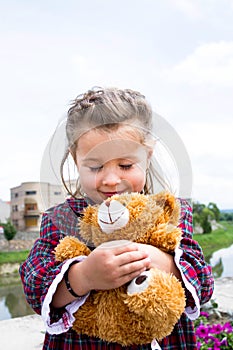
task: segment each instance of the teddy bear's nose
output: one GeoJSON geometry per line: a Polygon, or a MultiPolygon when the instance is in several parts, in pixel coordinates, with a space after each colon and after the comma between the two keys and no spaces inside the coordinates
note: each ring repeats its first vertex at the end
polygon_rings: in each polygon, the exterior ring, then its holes
{"type": "Polygon", "coordinates": [[[105,202],[105,205],[108,207],[110,207],[111,200],[109,199],[108,198],[105,202]]]}
{"type": "Polygon", "coordinates": [[[147,278],[147,276],[146,275],[142,275],[138,277],[137,277],[135,281],[136,284],[139,285],[143,283],[147,278]]]}

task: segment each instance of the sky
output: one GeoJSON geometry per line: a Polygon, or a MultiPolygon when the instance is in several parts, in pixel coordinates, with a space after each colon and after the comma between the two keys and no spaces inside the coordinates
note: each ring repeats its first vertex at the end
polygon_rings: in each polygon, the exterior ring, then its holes
{"type": "Polygon", "coordinates": [[[127,0],[94,0],[86,2],[78,0],[43,0],[39,1],[31,0],[0,0],[0,41],[1,45],[0,66],[0,93],[1,99],[0,128],[0,199],[10,200],[10,189],[28,181],[40,181],[41,162],[48,143],[60,121],[64,118],[72,99],[94,86],[114,86],[134,89],[143,93],[151,103],[154,112],[158,113],[176,131],[183,143],[192,165],[192,199],[207,204],[214,201],[220,209],[233,208],[233,0],[127,0]]]}

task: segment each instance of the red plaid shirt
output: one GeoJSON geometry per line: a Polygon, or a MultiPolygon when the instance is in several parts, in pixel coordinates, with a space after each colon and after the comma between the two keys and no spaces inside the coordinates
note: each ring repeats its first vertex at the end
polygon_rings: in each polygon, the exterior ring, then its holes
{"type": "MultiPolygon", "coordinates": [[[[66,202],[49,210],[44,214],[42,219],[40,237],[35,243],[27,259],[20,267],[20,273],[24,288],[24,291],[28,302],[35,311],[40,315],[42,305],[49,288],[54,279],[61,271],[62,263],[55,262],[54,257],[54,249],[61,238],[68,234],[80,237],[77,230],[78,215],[88,203],[83,199],[68,199],[66,202]]],[[[188,203],[181,199],[181,209],[180,226],[183,233],[183,237],[180,246],[183,252],[179,263],[186,280],[193,286],[201,305],[205,303],[211,298],[213,290],[213,279],[210,266],[205,263],[202,251],[197,242],[192,239],[192,211],[188,203]]],[[[71,329],[69,331],[57,335],[45,334],[43,350],[76,350],[80,349],[87,350],[103,350],[107,349],[118,350],[122,349],[127,350],[139,349],[142,350],[151,349],[151,344],[140,345],[136,345],[125,347],[115,343],[108,343],[96,338],[91,338],[85,335],[79,335],[71,329]]],[[[159,343],[163,350],[175,349],[180,350],[191,350],[197,349],[195,335],[192,321],[184,313],[179,321],[175,326],[173,332],[159,343]]],[[[187,307],[193,308],[195,304],[193,297],[190,292],[186,289],[187,307]]],[[[54,321],[61,317],[63,310],[59,309],[54,312],[53,317],[54,321]]]]}

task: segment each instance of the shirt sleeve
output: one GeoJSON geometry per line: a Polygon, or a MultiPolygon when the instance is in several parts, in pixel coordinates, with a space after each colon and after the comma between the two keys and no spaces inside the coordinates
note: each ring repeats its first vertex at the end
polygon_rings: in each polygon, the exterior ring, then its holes
{"type": "Polygon", "coordinates": [[[50,217],[47,213],[43,213],[40,234],[40,238],[36,240],[28,257],[24,263],[20,267],[19,272],[22,280],[24,291],[27,301],[35,312],[42,315],[47,330],[51,333],[61,333],[67,330],[71,327],[73,319],[73,314],[85,301],[88,295],[88,294],[81,299],[75,301],[63,308],[59,309],[52,309],[50,305],[52,297],[56,290],[57,286],[62,279],[65,272],[73,260],[77,260],[80,261],[86,257],[79,257],[68,260],[62,263],[55,261],[54,249],[64,236],[53,223],[50,217]]]}
{"type": "Polygon", "coordinates": [[[200,313],[200,306],[205,303],[208,302],[212,295],[214,286],[214,282],[211,267],[205,261],[202,250],[198,243],[192,238],[193,234],[192,209],[186,200],[181,200],[181,208],[180,227],[182,230],[182,239],[179,248],[176,249],[175,254],[175,262],[181,274],[186,293],[186,307],[185,312],[190,319],[196,319],[200,313]]]}

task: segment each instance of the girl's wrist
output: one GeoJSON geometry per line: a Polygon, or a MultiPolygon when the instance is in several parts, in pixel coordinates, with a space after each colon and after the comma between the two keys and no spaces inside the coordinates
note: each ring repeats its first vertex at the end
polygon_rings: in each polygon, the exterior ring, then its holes
{"type": "Polygon", "coordinates": [[[88,285],[88,280],[85,276],[84,272],[83,271],[83,262],[80,262],[71,266],[70,266],[68,274],[69,285],[70,285],[74,293],[79,296],[83,296],[90,292],[89,283],[88,285]]]}

